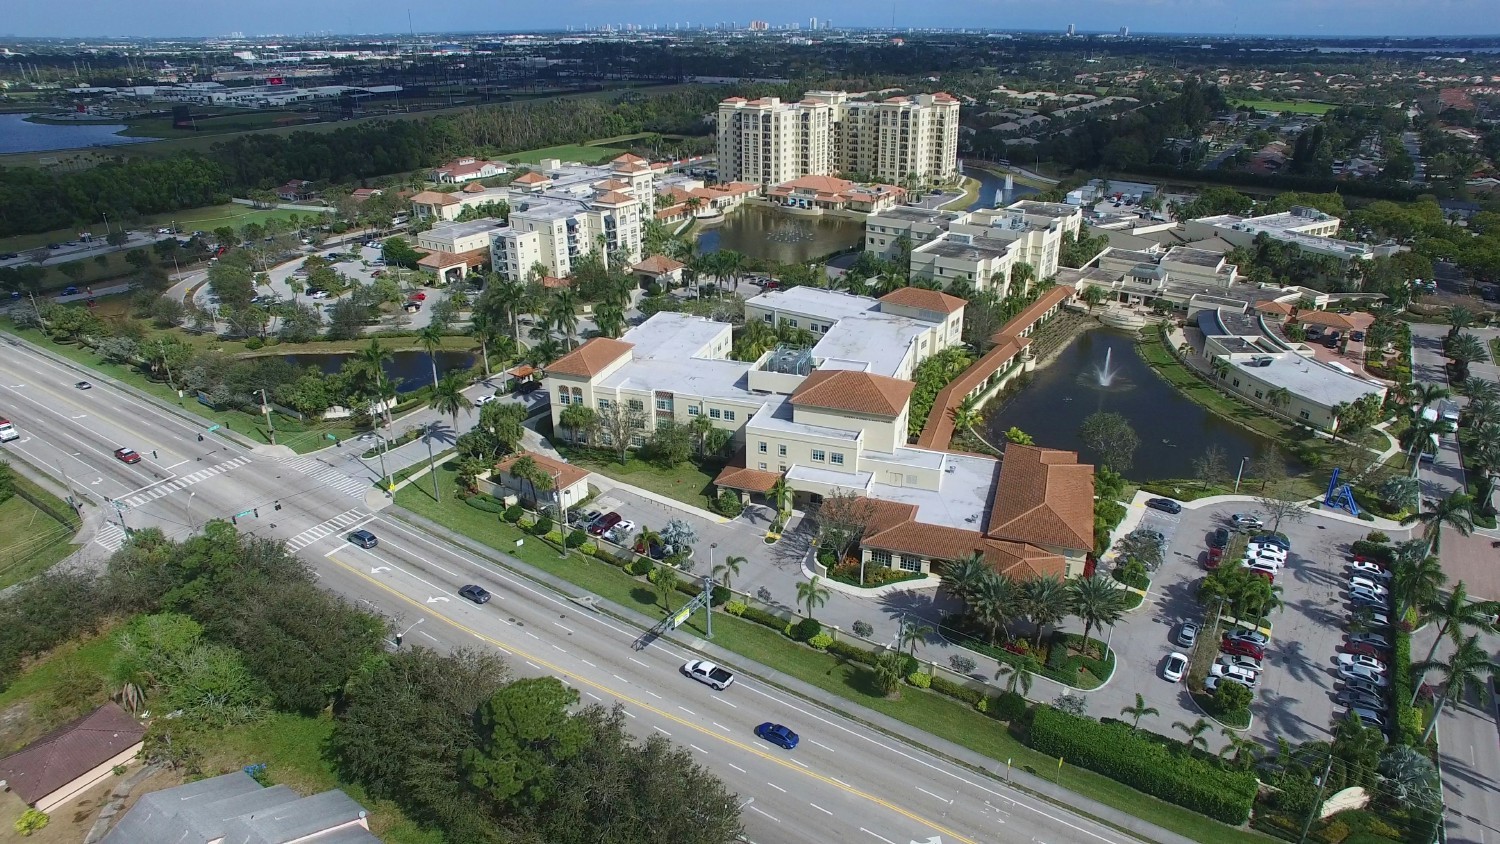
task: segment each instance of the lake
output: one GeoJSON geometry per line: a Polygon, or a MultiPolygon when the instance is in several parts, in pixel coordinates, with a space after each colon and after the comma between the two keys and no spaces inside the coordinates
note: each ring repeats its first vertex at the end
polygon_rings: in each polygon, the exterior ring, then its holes
{"type": "Polygon", "coordinates": [[[125,124],[88,123],[66,124],[35,123],[25,120],[32,115],[24,114],[0,114],[0,154],[20,153],[121,145],[153,141],[158,139],[150,138],[124,137],[116,134],[128,128],[125,124]]]}
{"type": "MultiPolygon", "coordinates": [[[[1004,187],[1004,177],[991,171],[972,166],[966,166],[963,174],[980,182],[979,198],[968,207],[968,211],[1001,207],[1009,203],[1002,203],[997,197],[1004,187]]],[[[1015,182],[1012,193],[1011,202],[1039,193],[1038,189],[1015,182]]]]}
{"type": "Polygon", "coordinates": [[[1188,399],[1156,375],[1134,350],[1134,334],[1107,329],[1094,329],[1075,338],[1047,367],[1038,370],[1032,383],[988,415],[986,436],[992,442],[1002,442],[1004,432],[1014,426],[1031,435],[1039,446],[1079,451],[1083,460],[1096,463],[1099,456],[1086,449],[1077,433],[1085,418],[1098,411],[1116,411],[1127,418],[1141,441],[1130,469],[1123,474],[1135,481],[1194,477],[1193,462],[1210,443],[1223,449],[1231,473],[1243,457],[1252,457],[1271,442],[1246,429],[1223,420],[1188,399]],[[1112,377],[1108,386],[1101,385],[1100,371],[1108,353],[1112,377]]]}
{"type": "MultiPolygon", "coordinates": [[[[420,350],[395,351],[391,358],[384,363],[383,371],[396,385],[399,393],[408,393],[432,382],[431,368],[427,353],[420,350]]],[[[315,353],[279,355],[281,359],[301,369],[311,365],[323,372],[330,374],[338,372],[350,355],[338,354],[315,353]]],[[[439,378],[450,369],[468,369],[476,363],[477,356],[472,353],[447,350],[439,350],[436,355],[439,378]]]]}
{"type": "Polygon", "coordinates": [[[722,223],[703,229],[697,237],[697,250],[701,254],[724,250],[733,250],[749,257],[784,263],[801,263],[861,244],[864,234],[864,221],[830,215],[811,217],[795,216],[770,208],[746,205],[728,215],[722,223]]]}

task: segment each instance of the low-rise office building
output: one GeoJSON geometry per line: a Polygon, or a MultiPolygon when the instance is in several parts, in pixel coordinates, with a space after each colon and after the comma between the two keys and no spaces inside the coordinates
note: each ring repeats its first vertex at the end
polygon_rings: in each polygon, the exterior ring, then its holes
{"type": "Polygon", "coordinates": [[[508,167],[503,163],[467,157],[462,157],[435,168],[429,174],[430,180],[440,184],[459,184],[474,180],[494,177],[508,173],[508,167]]]}
{"type": "Polygon", "coordinates": [[[464,222],[440,223],[417,235],[416,247],[429,253],[419,260],[419,265],[436,273],[440,283],[446,283],[490,264],[490,244],[493,233],[505,229],[505,224],[493,219],[486,218],[464,222]]]}
{"type": "MultiPolygon", "coordinates": [[[[932,238],[910,250],[910,276],[934,280],[946,287],[961,279],[978,290],[991,290],[1003,297],[1013,292],[1012,280],[1014,267],[1023,263],[1033,268],[1033,281],[1047,280],[1059,272],[1058,257],[1065,234],[1077,235],[1083,216],[1078,208],[1064,204],[1021,200],[1002,209],[977,210],[959,218],[918,221],[895,220],[887,223],[885,216],[867,222],[866,244],[870,243],[869,225],[889,230],[919,232],[932,238]]],[[[877,244],[886,238],[877,235],[877,244]]],[[[883,251],[890,247],[877,245],[883,251]]]]}
{"type": "Polygon", "coordinates": [[[847,211],[869,214],[879,213],[895,207],[905,194],[905,190],[895,185],[877,184],[862,184],[830,176],[816,175],[792,180],[775,186],[765,193],[772,203],[785,209],[800,212],[847,211]]]}
{"type": "Polygon", "coordinates": [[[1236,215],[1220,215],[1189,220],[1184,225],[1188,239],[1220,238],[1237,246],[1250,247],[1258,236],[1263,234],[1275,240],[1295,245],[1303,251],[1337,258],[1344,261],[1357,260],[1370,260],[1375,257],[1394,254],[1394,245],[1375,246],[1336,238],[1342,220],[1315,209],[1297,206],[1285,212],[1253,217],[1243,217],[1236,215]]]}

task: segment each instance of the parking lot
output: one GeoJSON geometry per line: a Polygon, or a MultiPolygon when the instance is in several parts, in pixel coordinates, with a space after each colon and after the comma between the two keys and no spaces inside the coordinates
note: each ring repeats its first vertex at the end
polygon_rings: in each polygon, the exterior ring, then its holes
{"type": "MultiPolygon", "coordinates": [[[[1344,685],[1337,675],[1336,658],[1343,647],[1349,616],[1347,563],[1349,544],[1370,532],[1369,525],[1347,522],[1311,511],[1304,520],[1280,525],[1293,547],[1275,581],[1283,607],[1270,613],[1273,630],[1251,708],[1253,719],[1248,735],[1273,748],[1278,737],[1294,743],[1329,738],[1335,717],[1344,711],[1333,696],[1344,685]]],[[[1230,526],[1229,517],[1236,512],[1256,513],[1253,503],[1237,502],[1184,510],[1175,516],[1147,509],[1141,524],[1166,534],[1168,549],[1145,603],[1122,621],[1112,635],[1120,667],[1108,685],[1087,695],[1090,713],[1098,717],[1120,717],[1121,709],[1134,705],[1137,692],[1161,715],[1143,720],[1142,726],[1170,735],[1173,721],[1191,722],[1204,715],[1189,694],[1185,683],[1173,684],[1162,678],[1162,668],[1171,652],[1185,650],[1174,642],[1179,625],[1186,621],[1210,624],[1196,594],[1206,572],[1207,541],[1214,528],[1230,526]]],[[[1219,642],[1200,639],[1195,647],[1217,649],[1219,642]]],[[[1225,742],[1216,732],[1210,742],[1216,747],[1225,742]]]]}

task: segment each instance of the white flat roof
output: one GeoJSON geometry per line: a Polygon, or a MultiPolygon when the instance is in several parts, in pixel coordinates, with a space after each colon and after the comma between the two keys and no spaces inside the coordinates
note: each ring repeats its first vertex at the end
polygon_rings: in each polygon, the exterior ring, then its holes
{"type": "Polygon", "coordinates": [[[753,393],[746,386],[747,374],[754,364],[735,361],[694,358],[669,359],[657,358],[648,360],[628,362],[598,384],[605,389],[630,389],[647,392],[663,391],[687,398],[696,397],[740,401],[757,405],[764,401],[764,396],[753,393]]]}
{"type": "MultiPolygon", "coordinates": [[[[921,455],[935,455],[941,463],[943,473],[938,491],[876,482],[871,484],[869,494],[876,498],[915,505],[918,509],[917,521],[975,531],[983,531],[991,493],[998,477],[998,461],[992,458],[951,453],[941,453],[918,449],[901,448],[895,455],[883,455],[866,452],[861,458],[867,461],[874,457],[884,463],[894,458],[890,465],[922,465],[932,460],[921,455]]],[[[876,477],[883,477],[878,471],[876,477]]]]}
{"type": "Polygon", "coordinates": [[[459,222],[440,223],[433,226],[425,234],[443,238],[456,238],[463,237],[500,230],[506,228],[506,224],[497,219],[491,218],[459,222]]]}
{"type": "Polygon", "coordinates": [[[769,431],[776,431],[835,439],[853,443],[857,442],[860,436],[860,431],[827,427],[793,421],[793,409],[786,395],[768,395],[760,397],[767,403],[750,419],[747,431],[751,428],[769,431]]]}
{"type": "MultiPolygon", "coordinates": [[[[851,361],[863,361],[869,365],[863,370],[894,378],[912,343],[934,325],[905,317],[879,313],[862,313],[839,320],[813,347],[814,357],[851,361]]],[[[836,368],[854,368],[846,365],[836,368]]]]}
{"type": "Polygon", "coordinates": [[[640,325],[629,330],[619,339],[634,344],[632,352],[634,360],[669,359],[684,359],[691,358],[723,332],[730,325],[700,317],[681,313],[662,311],[653,315],[640,325]]]}
{"type": "Polygon", "coordinates": [[[787,475],[789,481],[802,481],[859,491],[869,494],[874,486],[871,482],[874,476],[869,472],[861,472],[849,473],[830,470],[797,463],[788,468],[787,475]]]}
{"type": "Polygon", "coordinates": [[[1278,387],[1282,387],[1304,399],[1324,407],[1331,407],[1342,402],[1352,403],[1367,394],[1380,392],[1382,385],[1340,372],[1315,360],[1290,352],[1272,355],[1272,364],[1264,367],[1246,366],[1248,359],[1240,360],[1231,359],[1232,366],[1237,370],[1278,387]]]}
{"type": "Polygon", "coordinates": [[[839,320],[876,310],[880,304],[877,299],[818,288],[799,286],[784,290],[769,291],[747,300],[746,305],[781,311],[790,311],[832,321],[839,320]]]}

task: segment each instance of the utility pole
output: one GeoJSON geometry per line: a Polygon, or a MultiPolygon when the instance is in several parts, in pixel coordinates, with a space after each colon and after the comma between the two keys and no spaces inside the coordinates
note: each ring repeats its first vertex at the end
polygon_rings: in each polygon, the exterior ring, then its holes
{"type": "Polygon", "coordinates": [[[76,499],[73,494],[73,485],[61,463],[60,459],[55,459],[55,464],[59,470],[64,479],[68,495],[68,504],[76,510],[81,508],[81,502],[76,499]]]}
{"type": "Polygon", "coordinates": [[[1313,821],[1317,816],[1323,800],[1323,796],[1331,769],[1333,758],[1331,751],[1323,773],[1318,779],[1319,790],[1313,806],[1310,810],[1297,844],[1305,844],[1313,821]]]}
{"type": "Polygon", "coordinates": [[[553,491],[558,503],[560,519],[559,524],[559,530],[563,540],[561,544],[560,557],[566,560],[568,553],[567,539],[569,530],[567,519],[567,509],[564,495],[560,485],[561,474],[560,469],[552,473],[553,481],[553,491]]]}
{"type": "Polygon", "coordinates": [[[276,433],[270,416],[269,407],[267,401],[266,390],[263,388],[259,390],[262,397],[262,403],[261,408],[269,430],[270,444],[276,445],[276,433]]]}
{"type": "Polygon", "coordinates": [[[430,435],[431,431],[430,426],[428,430],[423,436],[423,439],[426,444],[429,455],[429,470],[432,475],[434,492],[433,493],[435,501],[440,501],[440,496],[438,482],[432,448],[430,435]]]}
{"type": "Polygon", "coordinates": [[[1234,489],[1234,493],[1237,494],[1240,487],[1244,466],[1250,458],[1248,455],[1242,458],[1237,471],[1234,489]]]}

